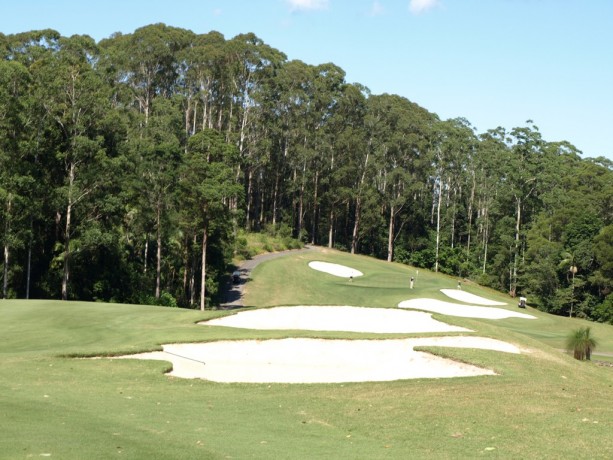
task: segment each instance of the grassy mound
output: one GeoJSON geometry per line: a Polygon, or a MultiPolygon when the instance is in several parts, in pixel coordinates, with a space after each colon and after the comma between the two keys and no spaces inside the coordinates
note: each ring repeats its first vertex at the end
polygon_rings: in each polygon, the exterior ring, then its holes
{"type": "MultiPolygon", "coordinates": [[[[223,384],[163,376],[170,364],[156,361],[76,359],[72,356],[112,355],[158,349],[162,343],[297,336],[333,338],[381,338],[375,334],[298,331],[260,331],[196,325],[198,321],[222,315],[229,312],[198,312],[147,306],[0,300],[3,330],[0,341],[0,399],[4,414],[0,419],[0,458],[46,457],[67,459],[148,458],[330,458],[381,458],[471,458],[487,455],[506,458],[613,458],[613,369],[575,360],[561,351],[569,331],[587,323],[581,320],[550,316],[528,308],[538,319],[481,320],[434,315],[439,319],[475,330],[479,334],[513,343],[531,352],[515,355],[477,350],[430,348],[433,353],[493,369],[501,375],[440,380],[424,379],[376,383],[294,385],[284,384],[223,384]]],[[[413,290],[409,289],[409,277],[417,275],[412,268],[361,257],[328,251],[293,255],[258,265],[247,285],[247,304],[260,307],[276,305],[343,305],[394,307],[400,301],[415,297],[446,299],[438,289],[457,285],[455,279],[420,270],[413,290]],[[307,268],[308,260],[321,260],[353,267],[363,272],[365,276],[349,281],[307,268]]],[[[613,352],[613,326],[590,324],[599,344],[595,354],[613,352]]],[[[475,285],[463,285],[471,293],[510,304],[505,308],[516,309],[513,300],[475,285]]],[[[382,337],[404,337],[400,334],[386,334],[382,337]]]]}
{"type": "Polygon", "coordinates": [[[291,237],[288,229],[284,227],[276,231],[272,228],[267,231],[258,233],[248,233],[240,231],[236,239],[234,251],[235,254],[234,259],[236,263],[253,258],[258,255],[268,253],[302,248],[304,245],[301,241],[291,237]]]}

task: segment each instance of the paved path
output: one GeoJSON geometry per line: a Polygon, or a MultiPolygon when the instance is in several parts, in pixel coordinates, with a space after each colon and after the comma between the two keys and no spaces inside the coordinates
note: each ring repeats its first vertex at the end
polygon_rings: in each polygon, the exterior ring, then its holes
{"type": "Polygon", "coordinates": [[[223,300],[220,306],[223,309],[232,309],[244,307],[243,300],[243,289],[245,284],[249,280],[251,271],[258,265],[263,262],[285,256],[307,252],[316,252],[322,250],[318,247],[314,247],[308,246],[303,249],[291,250],[273,253],[267,253],[256,256],[252,259],[244,261],[237,270],[240,274],[240,283],[233,283],[230,278],[221,288],[223,291],[223,300]]]}

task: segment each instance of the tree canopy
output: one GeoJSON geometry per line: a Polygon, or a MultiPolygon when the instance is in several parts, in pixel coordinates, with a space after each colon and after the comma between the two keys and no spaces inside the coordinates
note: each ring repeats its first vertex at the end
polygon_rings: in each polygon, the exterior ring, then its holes
{"type": "Polygon", "coordinates": [[[508,131],[498,126],[479,134],[466,119],[444,120],[400,95],[373,95],[363,84],[346,82],[344,70],[332,63],[312,65],[288,58],[250,32],[228,39],[216,31],[203,34],[155,23],[125,35],[118,33],[97,43],[88,36],[63,37],[52,29],[0,36],[0,239],[3,251],[2,296],[55,298],[167,304],[194,308],[214,304],[233,252],[233,242],[238,230],[288,229],[296,239],[401,262],[475,280],[513,295],[525,295],[543,311],[613,322],[613,220],[613,163],[605,158],[585,158],[569,141],[546,141],[532,121],[508,131]]]}

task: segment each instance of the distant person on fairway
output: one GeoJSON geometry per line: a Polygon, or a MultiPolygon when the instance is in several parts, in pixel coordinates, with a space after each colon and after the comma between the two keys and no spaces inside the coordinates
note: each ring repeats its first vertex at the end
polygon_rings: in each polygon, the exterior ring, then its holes
{"type": "Polygon", "coordinates": [[[410,289],[413,289],[414,283],[414,277],[411,277],[410,280],[410,289]]]}

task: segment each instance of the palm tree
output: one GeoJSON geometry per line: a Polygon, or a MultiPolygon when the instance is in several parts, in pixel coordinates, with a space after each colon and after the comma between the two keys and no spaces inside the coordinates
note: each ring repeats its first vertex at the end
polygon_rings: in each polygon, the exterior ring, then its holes
{"type": "Polygon", "coordinates": [[[597,341],[592,337],[590,335],[590,327],[585,327],[573,331],[567,338],[567,350],[573,352],[574,359],[581,360],[590,360],[592,352],[597,345],[597,341]]]}

